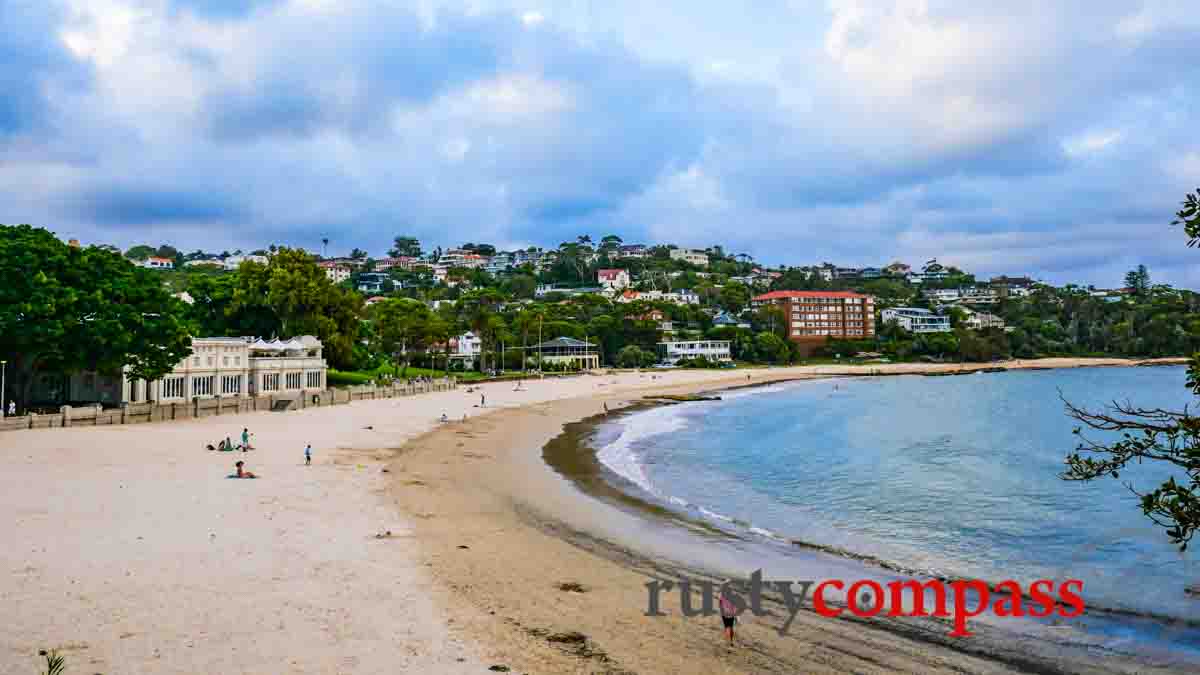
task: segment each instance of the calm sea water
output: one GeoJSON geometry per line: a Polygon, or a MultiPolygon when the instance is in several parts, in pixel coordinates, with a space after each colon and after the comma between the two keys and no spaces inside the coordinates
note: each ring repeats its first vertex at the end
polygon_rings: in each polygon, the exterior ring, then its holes
{"type": "Polygon", "coordinates": [[[1126,397],[1141,406],[1180,408],[1191,402],[1183,368],[1105,368],[1014,372],[948,377],[913,376],[809,381],[728,393],[722,402],[686,404],[655,409],[626,416],[598,454],[627,487],[723,527],[788,548],[791,539],[830,545],[883,559],[919,573],[1000,580],[1083,579],[1088,604],[1200,620],[1200,599],[1184,595],[1184,586],[1200,581],[1200,568],[1193,553],[1181,554],[1143,514],[1124,482],[1149,490],[1167,475],[1162,467],[1140,466],[1113,480],[1078,483],[1059,480],[1064,457],[1075,445],[1072,422],[1065,416],[1059,392],[1073,402],[1095,406],[1126,397]]]}

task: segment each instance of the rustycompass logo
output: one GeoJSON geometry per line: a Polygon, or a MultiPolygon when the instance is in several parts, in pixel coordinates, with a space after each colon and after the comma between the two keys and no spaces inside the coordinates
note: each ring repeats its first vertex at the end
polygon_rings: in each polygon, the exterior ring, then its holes
{"type": "Polygon", "coordinates": [[[762,603],[764,591],[779,594],[788,610],[787,620],[778,629],[781,635],[786,634],[797,613],[811,600],[812,611],[826,618],[835,618],[847,612],[860,619],[883,615],[890,617],[951,617],[952,630],[948,634],[953,637],[969,637],[968,620],[989,612],[1002,617],[1076,617],[1084,614],[1083,581],[1067,580],[1060,583],[1045,579],[1032,582],[1027,589],[1018,582],[1010,580],[992,584],[977,580],[957,580],[953,581],[909,579],[882,584],[869,578],[850,582],[840,579],[814,580],[763,580],[761,570],[757,570],[742,584],[695,581],[682,577],[676,581],[657,580],[647,583],[647,616],[665,616],[663,595],[678,591],[680,612],[684,617],[715,616],[714,598],[723,592],[734,604],[738,615],[748,611],[757,616],[767,615],[762,603]],[[694,590],[698,590],[700,606],[695,606],[694,590]],[[843,602],[832,601],[834,594],[842,594],[843,602]]]}

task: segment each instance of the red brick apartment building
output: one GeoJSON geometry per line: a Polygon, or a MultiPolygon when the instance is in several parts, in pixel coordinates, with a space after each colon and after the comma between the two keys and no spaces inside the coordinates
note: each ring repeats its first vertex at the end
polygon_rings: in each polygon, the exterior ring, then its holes
{"type": "Polygon", "coordinates": [[[842,291],[773,291],[751,299],[753,306],[775,305],[783,310],[787,323],[787,333],[790,339],[806,347],[808,352],[824,343],[831,337],[835,339],[862,339],[875,337],[874,296],[842,291]]]}

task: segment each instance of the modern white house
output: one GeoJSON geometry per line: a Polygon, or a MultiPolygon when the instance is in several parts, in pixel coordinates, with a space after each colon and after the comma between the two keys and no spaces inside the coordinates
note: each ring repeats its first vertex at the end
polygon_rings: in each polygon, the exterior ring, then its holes
{"type": "Polygon", "coordinates": [[[722,362],[728,362],[732,360],[730,347],[731,341],[715,340],[700,340],[696,341],[669,341],[657,343],[660,360],[665,363],[675,363],[682,359],[688,359],[703,357],[711,361],[722,362]]]}
{"type": "Polygon", "coordinates": [[[950,317],[936,314],[927,309],[919,308],[899,307],[884,309],[881,313],[881,318],[883,323],[895,322],[909,332],[916,333],[951,332],[950,317]]]}
{"type": "Polygon", "coordinates": [[[39,376],[31,392],[33,400],[51,402],[118,404],[151,401],[168,403],[213,398],[245,398],[272,395],[282,397],[320,392],[326,388],[327,365],[322,356],[322,342],[313,336],[303,336],[286,341],[266,341],[250,337],[223,337],[193,338],[191,355],[182,360],[170,373],[154,381],[132,379],[128,372],[109,374],[86,372],[66,376],[50,374],[39,376]]]}
{"type": "Polygon", "coordinates": [[[956,288],[949,288],[947,289],[927,289],[922,291],[922,295],[931,300],[938,302],[954,302],[960,299],[961,295],[960,290],[956,288]]]}
{"type": "Polygon", "coordinates": [[[227,257],[224,261],[224,266],[226,270],[233,271],[238,269],[242,262],[252,262],[264,265],[269,264],[269,257],[262,255],[256,255],[250,254],[248,255],[234,255],[227,257]]]}
{"type": "Polygon", "coordinates": [[[702,267],[707,267],[709,263],[708,255],[704,251],[689,249],[683,249],[678,248],[670,250],[670,258],[673,260],[681,260],[690,264],[702,267]]]}
{"type": "Polygon", "coordinates": [[[619,303],[629,303],[640,300],[645,301],[658,301],[667,302],[678,305],[690,305],[699,304],[700,300],[698,295],[688,289],[682,289],[676,292],[664,292],[656,290],[646,291],[635,291],[631,289],[626,289],[614,300],[619,303]]]}
{"type": "Polygon", "coordinates": [[[968,308],[964,307],[962,309],[967,315],[962,325],[969,329],[976,330],[994,328],[1005,328],[1005,323],[1003,319],[991,313],[972,310],[968,308]]]}
{"type": "Polygon", "coordinates": [[[988,305],[998,303],[1000,296],[999,290],[988,287],[964,287],[959,289],[960,295],[960,303],[966,305],[988,305]]]}
{"type": "Polygon", "coordinates": [[[152,256],[138,263],[141,267],[152,269],[174,269],[174,261],[171,259],[154,256],[152,256]]]}
{"type": "Polygon", "coordinates": [[[468,365],[473,364],[479,357],[482,351],[482,342],[481,338],[472,332],[467,332],[451,340],[451,347],[454,351],[449,356],[450,360],[461,361],[468,365]]]}

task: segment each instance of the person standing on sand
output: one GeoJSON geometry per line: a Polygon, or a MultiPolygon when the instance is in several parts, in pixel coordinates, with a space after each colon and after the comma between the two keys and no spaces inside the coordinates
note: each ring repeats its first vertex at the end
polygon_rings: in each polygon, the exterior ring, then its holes
{"type": "Polygon", "coordinates": [[[304,452],[305,460],[305,466],[311,465],[311,444],[307,444],[304,452]]]}
{"type": "Polygon", "coordinates": [[[17,410],[15,400],[10,400],[8,408],[8,416],[12,417],[16,416],[17,410]]]}
{"type": "Polygon", "coordinates": [[[485,394],[481,393],[481,397],[480,408],[485,407],[486,401],[485,394]]]}
{"type": "Polygon", "coordinates": [[[244,428],[242,434],[242,447],[243,453],[249,449],[250,445],[249,446],[250,433],[248,432],[248,428],[244,428]]]}
{"type": "Polygon", "coordinates": [[[722,585],[719,597],[719,607],[726,636],[730,645],[732,645],[734,640],[734,626],[736,622],[738,612],[736,604],[732,601],[727,593],[725,585],[722,585]]]}

